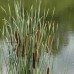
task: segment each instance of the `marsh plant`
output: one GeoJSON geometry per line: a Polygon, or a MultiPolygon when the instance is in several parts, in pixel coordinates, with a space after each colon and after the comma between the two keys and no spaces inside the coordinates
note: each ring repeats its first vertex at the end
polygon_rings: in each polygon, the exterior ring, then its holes
{"type": "MultiPolygon", "coordinates": [[[[40,10],[41,6],[41,1],[40,3],[38,7],[38,8],[35,9],[33,5],[31,7],[30,11],[28,12],[24,10],[24,7],[21,2],[14,1],[15,16],[16,17],[12,16],[10,6],[8,3],[9,11],[9,15],[8,20],[4,18],[4,20],[3,18],[4,24],[2,33],[3,39],[3,47],[7,46],[3,49],[5,50],[5,48],[8,53],[7,55],[8,61],[4,63],[6,63],[6,70],[7,74],[49,74],[51,73],[51,69],[50,62],[49,60],[51,55],[54,53],[52,49],[53,44],[55,36],[55,33],[58,29],[58,24],[56,24],[51,20],[52,21],[47,21],[46,19],[48,15],[49,11],[49,8],[46,12],[45,10],[43,16],[39,15],[42,13],[40,13],[41,9],[40,10]]],[[[53,13],[52,18],[54,14],[54,9],[52,13],[52,15],[53,13]]],[[[5,13],[6,13],[4,9],[2,8],[5,13]]],[[[3,70],[2,68],[1,70],[3,70]]]]}

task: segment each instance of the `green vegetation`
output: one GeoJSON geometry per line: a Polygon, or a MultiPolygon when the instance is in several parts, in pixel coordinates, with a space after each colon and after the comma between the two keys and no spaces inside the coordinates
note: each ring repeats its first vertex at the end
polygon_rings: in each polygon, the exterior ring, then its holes
{"type": "MultiPolygon", "coordinates": [[[[55,35],[56,35],[58,28],[58,24],[55,24],[55,22],[53,22],[51,18],[51,21],[46,21],[46,17],[48,16],[49,10],[49,9],[46,11],[44,11],[44,15],[42,17],[40,13],[41,11],[40,6],[41,8],[41,1],[38,8],[36,10],[33,6],[32,4],[30,11],[31,12],[24,11],[24,8],[21,2],[19,4],[16,0],[14,3],[15,13],[15,17],[12,16],[10,6],[8,3],[9,11],[9,15],[8,20],[4,18],[3,21],[4,19],[4,24],[2,33],[3,43],[5,43],[7,45],[7,49],[9,53],[8,55],[8,59],[9,61],[7,65],[7,73],[10,74],[42,74],[43,72],[41,71],[44,71],[44,73],[49,74],[51,71],[51,67],[49,62],[48,67],[46,67],[46,69],[41,66],[44,65],[44,64],[40,61],[42,57],[42,53],[44,57],[46,52],[47,55],[48,53],[49,58],[52,54],[55,55],[56,55],[58,47],[58,40],[57,38],[55,39],[55,35]],[[54,38],[55,40],[56,40],[57,44],[54,43],[54,38]],[[54,47],[55,45],[55,49],[54,47]]],[[[52,18],[53,18],[54,13],[55,9],[54,9],[52,13],[52,18]]],[[[3,9],[2,7],[3,11],[7,12],[3,9]]],[[[58,38],[58,35],[57,36],[58,38]]]]}

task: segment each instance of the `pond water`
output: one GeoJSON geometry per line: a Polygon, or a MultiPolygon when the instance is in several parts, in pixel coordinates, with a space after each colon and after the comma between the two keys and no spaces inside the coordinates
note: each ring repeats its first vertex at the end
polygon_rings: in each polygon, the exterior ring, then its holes
{"type": "Polygon", "coordinates": [[[54,73],[52,74],[74,74],[74,33],[70,31],[67,32],[69,33],[65,34],[64,38],[65,38],[64,42],[61,48],[59,49],[61,49],[60,54],[57,55],[54,61],[54,66],[53,70],[54,68],[54,73]]]}
{"type": "MultiPolygon", "coordinates": [[[[63,0],[61,5],[58,3],[58,2],[58,0],[57,0],[56,5],[57,3],[59,4],[56,6],[56,11],[57,9],[56,14],[56,15],[54,19],[56,20],[56,16],[57,18],[59,26],[60,25],[59,29],[60,28],[59,32],[60,40],[60,45],[59,49],[60,47],[59,51],[60,50],[58,54],[54,57],[53,68],[53,74],[74,74],[74,19],[73,21],[74,17],[74,7],[72,1],[73,0],[70,1],[71,2],[67,4],[63,6],[62,4],[65,2],[63,0]],[[58,6],[60,5],[60,7],[58,6]]],[[[1,15],[0,20],[0,24],[3,24],[1,20],[2,18],[3,20],[3,16],[1,14],[3,14],[0,10],[0,17],[1,15]]],[[[4,5],[3,6],[4,2],[2,0],[3,5],[2,3],[3,7],[4,5]]],[[[1,29],[2,27],[2,25],[0,25],[1,29]]],[[[1,4],[1,0],[0,0],[0,4],[1,4]]],[[[55,1],[51,2],[54,3],[54,2],[55,1]]],[[[67,1],[69,2],[69,0],[67,1]]],[[[54,5],[53,3],[52,5],[54,5]]]]}

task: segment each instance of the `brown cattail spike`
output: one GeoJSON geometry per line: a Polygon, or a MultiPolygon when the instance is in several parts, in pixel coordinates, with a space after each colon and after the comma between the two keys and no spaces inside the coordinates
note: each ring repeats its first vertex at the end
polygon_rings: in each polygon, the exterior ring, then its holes
{"type": "Polygon", "coordinates": [[[17,58],[19,55],[19,46],[17,44],[16,49],[17,58]]]}
{"type": "Polygon", "coordinates": [[[20,52],[19,54],[20,51],[19,49],[20,47],[21,39],[19,34],[16,30],[15,35],[15,37],[17,42],[16,51],[17,56],[19,56],[20,52]]]}
{"type": "Polygon", "coordinates": [[[37,61],[38,52],[37,54],[38,50],[37,51],[38,47],[38,42],[35,42],[35,48],[34,52],[35,62],[37,61]]]}
{"type": "Polygon", "coordinates": [[[48,41],[48,45],[47,43],[48,47],[49,48],[50,48],[52,40],[51,34],[50,36],[49,34],[48,41]]]}
{"type": "Polygon", "coordinates": [[[35,68],[35,65],[37,61],[37,52],[36,50],[33,54],[33,68],[35,68]]]}
{"type": "Polygon", "coordinates": [[[38,42],[35,42],[35,50],[39,49],[38,48],[38,42]]]}
{"type": "Polygon", "coordinates": [[[47,74],[50,74],[50,71],[48,66],[47,70],[47,74]]]}
{"type": "Polygon", "coordinates": [[[18,45],[20,46],[21,40],[20,34],[16,31],[15,33],[15,37],[18,45]]]}
{"type": "Polygon", "coordinates": [[[27,34],[25,37],[24,49],[24,54],[27,55],[28,51],[27,53],[28,47],[29,38],[27,34]]]}
{"type": "Polygon", "coordinates": [[[40,31],[38,30],[36,34],[35,43],[35,52],[37,56],[37,52],[38,50],[37,51],[38,47],[38,43],[40,36],[40,31]]]}
{"type": "Polygon", "coordinates": [[[35,53],[33,53],[33,67],[35,70],[35,53]]]}
{"type": "Polygon", "coordinates": [[[38,29],[36,36],[36,41],[38,42],[40,38],[40,31],[38,29]]]}
{"type": "Polygon", "coordinates": [[[37,51],[36,49],[34,55],[35,53],[35,63],[37,60],[37,55],[38,57],[37,51]]]}

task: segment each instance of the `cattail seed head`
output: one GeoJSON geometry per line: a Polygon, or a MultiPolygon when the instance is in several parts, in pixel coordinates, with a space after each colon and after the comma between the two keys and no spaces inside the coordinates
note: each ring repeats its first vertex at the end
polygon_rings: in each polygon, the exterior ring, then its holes
{"type": "Polygon", "coordinates": [[[33,67],[35,70],[35,53],[33,53],[33,67]]]}
{"type": "Polygon", "coordinates": [[[16,54],[18,58],[19,55],[19,46],[17,44],[16,49],[16,54]]]}
{"type": "Polygon", "coordinates": [[[20,46],[21,40],[20,34],[16,31],[15,33],[15,37],[18,45],[20,46]]]}
{"type": "Polygon", "coordinates": [[[38,48],[38,42],[35,42],[35,50],[39,49],[38,48]]]}
{"type": "Polygon", "coordinates": [[[47,70],[47,74],[50,74],[50,71],[48,66],[47,70]]]}
{"type": "Polygon", "coordinates": [[[36,49],[34,55],[35,53],[35,61],[36,63],[37,59],[38,54],[36,49]]]}
{"type": "Polygon", "coordinates": [[[49,34],[48,41],[48,45],[47,43],[48,47],[49,48],[50,48],[52,40],[51,34],[50,36],[49,34]]]}
{"type": "Polygon", "coordinates": [[[28,48],[28,46],[29,38],[27,34],[25,37],[25,47],[28,48]]]}
{"type": "Polygon", "coordinates": [[[37,52],[36,50],[33,54],[33,68],[35,68],[35,65],[37,61],[37,52]]]}
{"type": "Polygon", "coordinates": [[[27,55],[28,51],[27,53],[28,49],[28,46],[29,38],[27,34],[25,37],[24,49],[24,54],[27,55]]]}
{"type": "Polygon", "coordinates": [[[19,51],[20,53],[19,49],[21,41],[21,39],[19,34],[16,30],[15,35],[15,37],[17,42],[16,51],[17,56],[19,56],[19,51]]]}
{"type": "Polygon", "coordinates": [[[38,29],[36,37],[36,41],[38,42],[40,37],[40,31],[38,29]]]}

